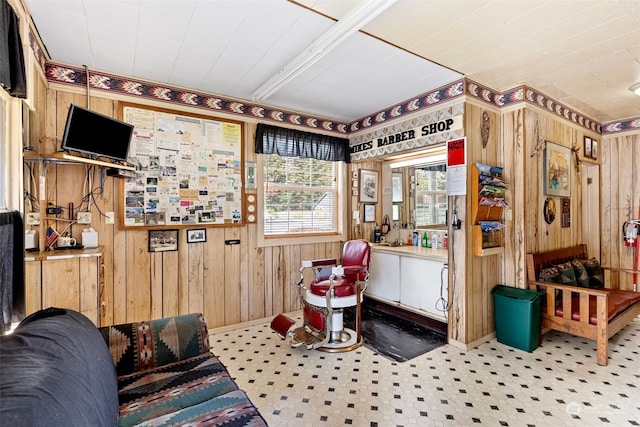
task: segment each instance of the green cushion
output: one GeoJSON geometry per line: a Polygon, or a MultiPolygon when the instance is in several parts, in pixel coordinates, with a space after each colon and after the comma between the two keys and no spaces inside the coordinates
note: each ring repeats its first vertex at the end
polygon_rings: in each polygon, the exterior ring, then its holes
{"type": "Polygon", "coordinates": [[[576,259],[572,261],[576,282],[578,287],[589,288],[590,286],[590,281],[585,267],[583,264],[584,260],[576,259]]]}
{"type": "Polygon", "coordinates": [[[567,263],[558,264],[555,266],[558,270],[560,274],[560,283],[565,285],[572,286],[577,286],[577,282],[573,265],[571,262],[565,262],[567,263]]]}
{"type": "Polygon", "coordinates": [[[589,287],[595,289],[602,288],[604,285],[603,275],[601,267],[599,261],[595,258],[590,258],[592,259],[582,261],[586,271],[589,278],[589,287]]]}

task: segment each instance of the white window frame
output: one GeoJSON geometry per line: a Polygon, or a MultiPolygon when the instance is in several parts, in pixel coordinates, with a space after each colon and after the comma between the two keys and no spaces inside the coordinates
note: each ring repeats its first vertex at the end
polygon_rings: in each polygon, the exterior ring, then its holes
{"type": "Polygon", "coordinates": [[[265,247],[301,244],[324,243],[345,241],[348,235],[347,230],[347,219],[346,215],[347,197],[347,192],[351,190],[346,184],[346,171],[347,167],[344,162],[337,162],[336,166],[338,195],[337,196],[337,233],[325,234],[302,234],[293,236],[281,237],[265,236],[264,229],[264,205],[265,201],[264,192],[264,155],[257,155],[257,161],[256,176],[258,200],[258,214],[257,218],[258,232],[258,247],[265,247]]]}
{"type": "Polygon", "coordinates": [[[2,125],[0,135],[0,211],[11,211],[16,210],[23,213],[23,205],[21,202],[21,198],[23,186],[22,149],[23,145],[22,136],[22,100],[8,95],[4,90],[0,89],[0,121],[2,125]]]}

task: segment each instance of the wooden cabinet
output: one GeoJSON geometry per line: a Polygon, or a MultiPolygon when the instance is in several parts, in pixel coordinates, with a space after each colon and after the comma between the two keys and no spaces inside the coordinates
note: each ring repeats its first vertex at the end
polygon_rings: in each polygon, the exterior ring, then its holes
{"type": "Polygon", "coordinates": [[[91,249],[67,250],[48,252],[25,258],[25,294],[26,314],[28,315],[42,308],[55,307],[73,309],[84,314],[98,326],[102,325],[102,311],[103,297],[102,293],[104,285],[102,258],[102,247],[91,249]]]}

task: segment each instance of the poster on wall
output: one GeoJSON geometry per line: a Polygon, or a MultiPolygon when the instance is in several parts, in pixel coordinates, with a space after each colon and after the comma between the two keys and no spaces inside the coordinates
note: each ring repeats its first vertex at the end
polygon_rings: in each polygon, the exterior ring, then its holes
{"type": "Polygon", "coordinates": [[[446,145],[447,149],[447,168],[446,173],[447,177],[446,186],[446,191],[448,196],[461,195],[466,195],[466,137],[447,141],[446,145]]]}
{"type": "Polygon", "coordinates": [[[122,188],[124,227],[146,227],[192,225],[232,225],[241,223],[243,180],[242,155],[242,123],[180,114],[163,110],[156,111],[143,106],[124,104],[122,114],[123,120],[135,126],[130,146],[128,162],[136,167],[135,177],[125,179],[122,188]]]}

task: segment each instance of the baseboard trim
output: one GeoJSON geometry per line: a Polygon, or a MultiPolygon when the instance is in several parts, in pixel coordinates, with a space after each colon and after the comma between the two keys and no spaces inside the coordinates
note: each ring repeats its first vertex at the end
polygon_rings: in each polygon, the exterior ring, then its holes
{"type": "Polygon", "coordinates": [[[455,347],[465,350],[469,350],[477,347],[485,343],[490,341],[496,337],[495,331],[479,339],[467,344],[461,342],[450,338],[448,339],[448,343],[455,347]]]}

